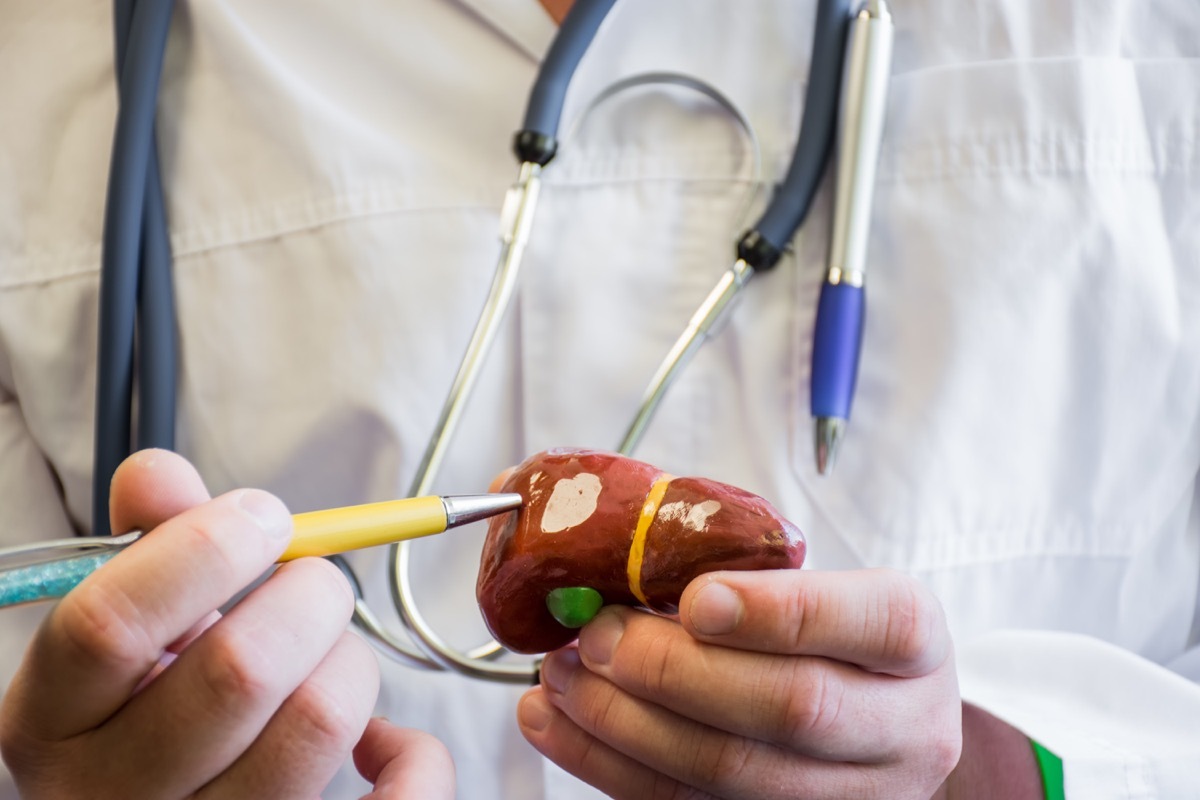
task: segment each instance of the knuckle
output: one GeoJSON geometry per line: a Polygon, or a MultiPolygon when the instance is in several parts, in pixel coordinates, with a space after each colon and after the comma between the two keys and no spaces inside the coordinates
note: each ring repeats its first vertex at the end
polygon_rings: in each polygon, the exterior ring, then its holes
{"type": "Polygon", "coordinates": [[[845,695],[843,682],[835,680],[827,669],[811,669],[804,673],[806,679],[802,685],[796,672],[789,670],[781,670],[781,676],[777,681],[773,704],[779,715],[777,734],[781,744],[794,746],[820,739],[824,733],[833,730],[841,714],[845,695]]]}
{"type": "Polygon", "coordinates": [[[651,776],[651,782],[647,796],[653,800],[709,800],[712,796],[695,788],[679,782],[661,773],[656,773],[651,776]]]}
{"type": "Polygon", "coordinates": [[[578,744],[578,752],[575,759],[585,774],[600,772],[606,769],[606,762],[600,742],[592,736],[585,736],[578,744]]]}
{"type": "Polygon", "coordinates": [[[962,740],[961,733],[952,726],[947,726],[946,730],[940,735],[933,738],[926,751],[929,759],[929,767],[934,784],[940,784],[954,769],[960,760],[962,749],[962,740]]]}
{"type": "Polygon", "coordinates": [[[590,720],[592,729],[603,734],[607,734],[620,729],[623,709],[617,690],[609,686],[604,686],[600,691],[593,693],[582,710],[585,719],[590,720]]]}
{"type": "Polygon", "coordinates": [[[664,637],[651,642],[639,642],[638,653],[633,669],[634,679],[651,697],[677,697],[680,691],[681,671],[672,667],[682,656],[697,657],[697,654],[685,654],[680,652],[682,642],[674,637],[664,637]]]}
{"type": "Polygon", "coordinates": [[[786,621],[786,631],[782,642],[789,652],[802,652],[808,635],[808,629],[821,614],[821,592],[802,584],[798,588],[787,596],[786,621]]]}
{"type": "Polygon", "coordinates": [[[79,663],[110,668],[123,672],[147,668],[157,657],[158,653],[149,634],[139,623],[140,615],[128,599],[115,590],[109,590],[102,581],[82,588],[64,600],[55,611],[57,634],[68,650],[68,658],[79,663]]]}
{"type": "Polygon", "coordinates": [[[261,647],[251,637],[234,632],[222,626],[216,626],[210,631],[205,658],[201,661],[198,672],[201,687],[211,701],[211,707],[232,713],[246,707],[257,707],[268,699],[272,691],[269,677],[271,665],[261,647]]]}
{"type": "Polygon", "coordinates": [[[897,572],[888,570],[886,578],[887,584],[881,595],[881,607],[876,611],[883,620],[883,654],[889,663],[904,665],[918,674],[932,669],[938,630],[942,624],[941,607],[933,596],[916,580],[897,572]]]}
{"type": "Polygon", "coordinates": [[[290,701],[300,735],[319,752],[333,752],[348,751],[358,739],[365,725],[365,719],[360,720],[351,703],[332,692],[327,688],[313,681],[307,681],[297,688],[290,701]]]}
{"type": "Polygon", "coordinates": [[[746,770],[752,750],[747,740],[729,735],[719,735],[715,743],[707,747],[692,747],[692,773],[698,776],[701,785],[718,789],[735,785],[738,777],[746,770]]]}

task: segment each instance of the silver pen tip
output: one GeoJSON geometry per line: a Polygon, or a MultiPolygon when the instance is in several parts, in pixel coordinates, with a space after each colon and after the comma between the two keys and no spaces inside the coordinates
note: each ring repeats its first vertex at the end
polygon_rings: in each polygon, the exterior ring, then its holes
{"type": "Polygon", "coordinates": [[[836,463],[839,446],[845,430],[846,420],[830,417],[819,417],[815,419],[814,432],[814,445],[817,470],[820,475],[826,475],[832,472],[836,463]]]}
{"type": "Polygon", "coordinates": [[[519,509],[523,502],[521,495],[516,493],[494,493],[490,494],[447,496],[440,497],[446,512],[446,527],[449,528],[485,519],[509,511],[519,509]]]}

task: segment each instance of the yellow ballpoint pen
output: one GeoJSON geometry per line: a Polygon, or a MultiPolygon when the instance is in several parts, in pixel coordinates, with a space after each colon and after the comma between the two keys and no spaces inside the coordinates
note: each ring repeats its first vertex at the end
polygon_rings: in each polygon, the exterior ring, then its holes
{"type": "MultiPolygon", "coordinates": [[[[282,562],[308,556],[323,556],[436,534],[452,528],[520,508],[522,500],[518,493],[420,497],[294,514],[292,540],[278,560],[282,562]]],[[[113,537],[80,537],[0,549],[0,608],[62,597],[91,573],[144,535],[140,530],[113,537]]]]}

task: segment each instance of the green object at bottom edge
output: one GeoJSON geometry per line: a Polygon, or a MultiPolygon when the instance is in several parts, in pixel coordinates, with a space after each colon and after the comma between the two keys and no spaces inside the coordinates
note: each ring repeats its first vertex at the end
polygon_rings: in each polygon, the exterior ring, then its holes
{"type": "Polygon", "coordinates": [[[1062,760],[1056,755],[1037,742],[1031,739],[1030,741],[1040,768],[1046,800],[1065,800],[1065,785],[1062,760]]]}
{"type": "Polygon", "coordinates": [[[569,628],[579,628],[591,620],[599,611],[603,604],[603,599],[597,591],[589,587],[566,587],[552,590],[546,597],[546,604],[549,611],[562,626],[569,628]]]}

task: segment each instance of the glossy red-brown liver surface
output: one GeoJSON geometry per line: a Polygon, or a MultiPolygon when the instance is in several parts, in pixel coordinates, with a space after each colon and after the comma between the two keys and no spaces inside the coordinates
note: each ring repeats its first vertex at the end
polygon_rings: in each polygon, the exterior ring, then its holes
{"type": "MultiPolygon", "coordinates": [[[[508,514],[491,520],[477,583],[477,597],[486,623],[497,640],[516,653],[541,653],[566,645],[575,639],[579,631],[561,626],[548,611],[544,598],[555,588],[587,586],[599,591],[606,604],[642,605],[629,587],[627,571],[630,548],[646,497],[662,471],[648,464],[603,451],[560,449],[537,454],[519,465],[506,481],[501,491],[520,493],[526,502],[519,514],[508,514]],[[599,484],[594,510],[585,518],[563,528],[562,502],[547,516],[550,500],[558,487],[561,497],[572,493],[586,497],[599,484]]],[[[805,541],[799,530],[762,498],[726,484],[699,478],[672,478],[646,534],[640,585],[652,609],[673,613],[683,590],[696,576],[713,570],[799,568],[805,556],[805,541]]],[[[569,514],[565,522],[576,522],[569,514]]]]}

